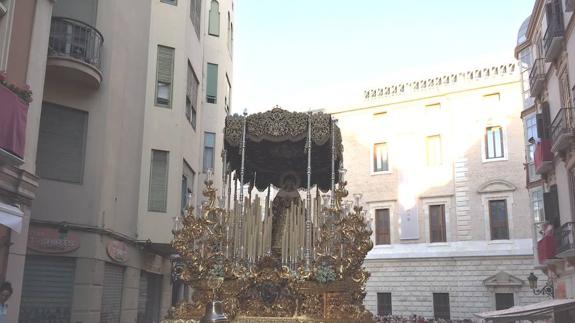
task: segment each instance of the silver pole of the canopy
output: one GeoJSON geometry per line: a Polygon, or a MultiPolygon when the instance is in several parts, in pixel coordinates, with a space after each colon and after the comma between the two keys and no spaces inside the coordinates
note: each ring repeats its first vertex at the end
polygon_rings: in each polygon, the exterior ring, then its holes
{"type": "Polygon", "coordinates": [[[221,201],[219,207],[224,208],[225,208],[226,198],[227,175],[227,153],[226,149],[222,149],[222,163],[223,161],[222,168],[222,184],[221,197],[221,201]]]}
{"type": "Polygon", "coordinates": [[[247,110],[245,110],[244,114],[242,130],[241,149],[241,158],[240,181],[240,187],[239,198],[240,208],[241,212],[239,221],[238,226],[240,236],[239,237],[240,244],[239,251],[239,255],[240,259],[244,259],[244,253],[245,249],[244,242],[244,235],[243,224],[245,216],[244,193],[244,184],[245,162],[245,156],[246,134],[246,130],[247,110]]]}
{"type": "Polygon", "coordinates": [[[310,251],[311,243],[311,190],[311,158],[312,142],[311,137],[312,131],[312,115],[311,110],[308,114],[308,135],[306,149],[307,147],[307,156],[308,160],[307,169],[307,202],[306,211],[305,234],[305,247],[304,251],[305,263],[305,270],[309,271],[311,263],[311,249],[310,251]]]}
{"type": "Polygon", "coordinates": [[[332,154],[331,159],[331,208],[334,209],[335,207],[335,161],[336,157],[335,142],[335,129],[336,121],[333,117],[331,120],[331,150],[332,154]]]}

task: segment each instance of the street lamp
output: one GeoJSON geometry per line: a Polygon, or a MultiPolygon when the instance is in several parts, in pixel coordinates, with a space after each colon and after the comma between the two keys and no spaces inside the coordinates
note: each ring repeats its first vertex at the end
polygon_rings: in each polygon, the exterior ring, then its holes
{"type": "Polygon", "coordinates": [[[554,298],[554,292],[553,281],[549,278],[546,283],[541,289],[537,289],[537,285],[538,277],[536,276],[531,272],[527,279],[528,279],[529,285],[535,295],[546,295],[552,297],[550,298],[554,298]]]}

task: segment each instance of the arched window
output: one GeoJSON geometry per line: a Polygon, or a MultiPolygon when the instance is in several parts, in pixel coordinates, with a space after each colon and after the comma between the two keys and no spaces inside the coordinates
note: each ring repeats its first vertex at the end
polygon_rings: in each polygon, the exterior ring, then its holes
{"type": "Polygon", "coordinates": [[[220,32],[220,19],[219,4],[216,0],[212,0],[210,9],[209,14],[209,26],[208,30],[209,34],[215,36],[219,36],[220,32]]]}

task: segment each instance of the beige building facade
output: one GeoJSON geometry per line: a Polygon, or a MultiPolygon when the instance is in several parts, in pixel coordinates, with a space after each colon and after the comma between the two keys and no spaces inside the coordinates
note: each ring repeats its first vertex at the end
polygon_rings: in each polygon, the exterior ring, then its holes
{"type": "Polygon", "coordinates": [[[488,65],[365,91],[365,102],[357,106],[330,111],[338,121],[343,137],[345,166],[348,170],[349,191],[361,192],[372,221],[374,248],[368,255],[365,264],[371,274],[367,287],[366,305],[374,313],[382,315],[421,315],[428,318],[474,319],[473,314],[517,305],[534,303],[545,298],[533,294],[527,283],[527,277],[534,266],[532,232],[533,218],[525,185],[524,160],[524,132],[519,116],[522,110],[520,71],[516,62],[488,65]]]}
{"type": "Polygon", "coordinates": [[[174,218],[181,213],[188,197],[198,206],[203,200],[201,191],[208,168],[215,170],[216,186],[221,189],[222,124],[231,107],[233,60],[233,2],[229,0],[151,0],[147,1],[69,0],[54,1],[42,0],[2,0],[0,9],[5,12],[0,19],[0,69],[11,83],[31,86],[34,101],[27,103],[26,146],[13,144],[15,135],[24,136],[16,129],[8,136],[1,130],[0,216],[21,218],[21,233],[1,236],[12,241],[3,274],[15,287],[9,306],[9,322],[36,322],[46,318],[53,322],[157,322],[173,303],[190,293],[178,283],[171,280],[171,230],[174,218]],[[16,29],[28,31],[27,37],[11,37],[16,29]]]}
{"type": "Polygon", "coordinates": [[[8,308],[6,322],[17,322],[18,318],[23,279],[23,271],[27,249],[28,233],[32,204],[37,193],[39,179],[35,174],[36,145],[44,83],[44,76],[50,23],[53,1],[47,0],[2,0],[0,4],[0,282],[10,282],[14,291],[7,303],[8,308]]]}
{"type": "MultiPolygon", "coordinates": [[[[536,0],[531,15],[521,26],[515,53],[521,64],[523,91],[523,107],[522,116],[525,129],[531,129],[525,139],[528,184],[532,205],[538,205],[539,210],[535,215],[536,248],[538,269],[535,273],[540,279],[539,288],[547,281],[553,285],[555,299],[575,298],[575,268],[572,263],[575,258],[575,227],[574,223],[575,209],[575,158],[573,141],[575,128],[573,106],[573,83],[570,79],[575,75],[575,62],[571,56],[575,51],[575,39],[571,38],[575,27],[575,1],[567,0],[540,1],[536,0]]],[[[561,313],[567,318],[575,321],[575,313],[561,313]]]]}

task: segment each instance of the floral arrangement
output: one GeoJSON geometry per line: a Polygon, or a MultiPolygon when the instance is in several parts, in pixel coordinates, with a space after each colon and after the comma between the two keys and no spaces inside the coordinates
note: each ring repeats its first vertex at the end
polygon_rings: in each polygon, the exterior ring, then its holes
{"type": "Polygon", "coordinates": [[[28,103],[32,102],[32,92],[27,84],[24,88],[22,88],[14,84],[10,83],[6,80],[6,74],[4,71],[0,71],[0,85],[4,86],[5,87],[14,93],[21,99],[25,102],[28,103]]]}
{"type": "Polygon", "coordinates": [[[316,280],[320,283],[324,284],[336,280],[336,274],[333,268],[330,266],[323,264],[317,268],[315,275],[316,280]]]}

